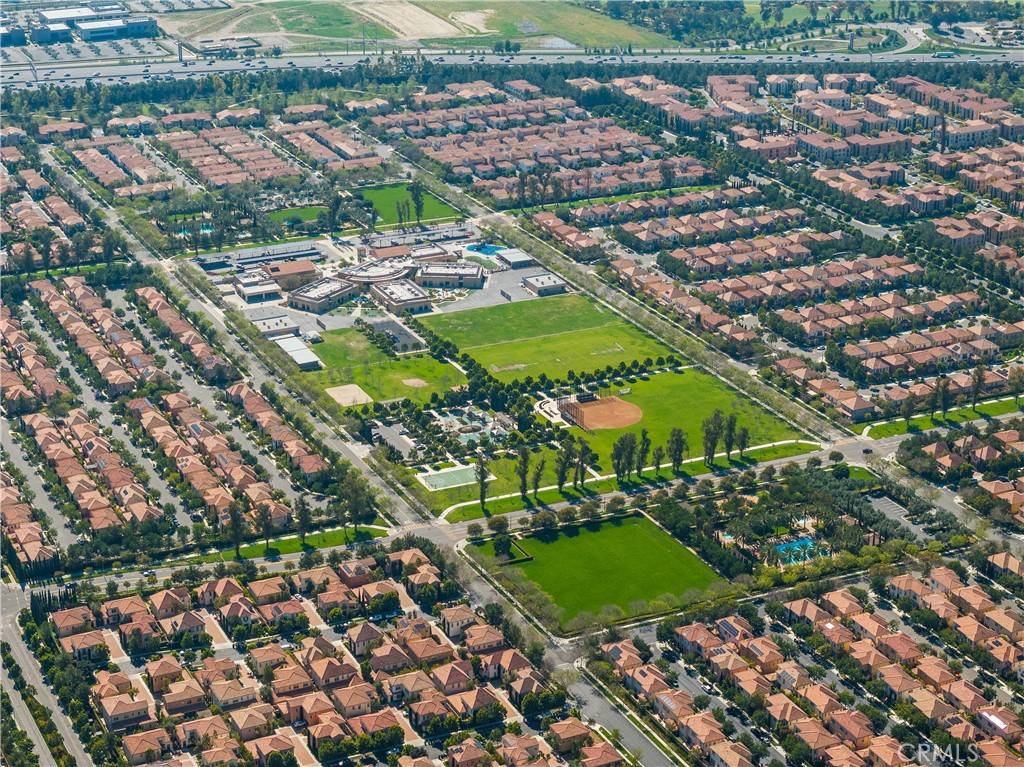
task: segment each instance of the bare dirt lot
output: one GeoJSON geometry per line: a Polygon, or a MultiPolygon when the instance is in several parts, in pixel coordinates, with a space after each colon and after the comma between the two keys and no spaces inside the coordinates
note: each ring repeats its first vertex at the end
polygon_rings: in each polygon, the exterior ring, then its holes
{"type": "Polygon", "coordinates": [[[410,2],[403,0],[390,0],[386,2],[359,2],[349,5],[350,9],[392,30],[400,39],[420,39],[458,37],[464,33],[457,26],[410,2]]]}
{"type": "Polygon", "coordinates": [[[643,410],[638,406],[623,400],[618,397],[613,396],[586,403],[579,403],[580,414],[580,426],[587,430],[624,428],[639,422],[643,416],[643,410]]]}
{"type": "Polygon", "coordinates": [[[329,388],[325,390],[327,394],[333,398],[340,405],[345,407],[370,403],[374,401],[358,384],[347,384],[329,388]]]}

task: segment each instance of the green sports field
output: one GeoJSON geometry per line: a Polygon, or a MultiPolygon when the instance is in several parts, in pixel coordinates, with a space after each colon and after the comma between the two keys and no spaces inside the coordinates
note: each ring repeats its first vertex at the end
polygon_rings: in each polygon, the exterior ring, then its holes
{"type": "MultiPolygon", "coordinates": [[[[695,597],[721,579],[705,562],[645,517],[628,517],[593,526],[589,525],[558,532],[532,535],[517,542],[522,550],[533,559],[507,566],[520,570],[527,580],[543,592],[560,611],[559,625],[565,627],[583,613],[597,616],[606,607],[618,608],[625,617],[650,612],[660,597],[671,595],[675,600],[695,597]]],[[[493,558],[493,547],[487,543],[473,547],[492,571],[504,567],[493,558]]]]}
{"type": "Polygon", "coordinates": [[[609,458],[614,441],[621,435],[630,431],[638,434],[642,428],[647,428],[654,446],[666,444],[670,430],[679,427],[687,433],[690,445],[689,457],[701,455],[701,423],[718,408],[727,416],[732,412],[737,413],[738,426],[749,429],[751,446],[784,440],[802,438],[800,434],[783,421],[731,389],[710,374],[693,368],[675,372],[665,372],[612,388],[609,393],[640,407],[643,412],[642,420],[629,427],[618,429],[600,429],[587,432],[577,426],[572,428],[573,432],[587,441],[600,457],[602,473],[611,471],[609,458]],[[628,389],[629,393],[620,393],[622,389],[628,389]]]}
{"type": "MultiPolygon", "coordinates": [[[[382,225],[398,224],[396,203],[402,201],[410,202],[410,215],[415,216],[407,184],[400,183],[363,188],[358,191],[359,196],[371,202],[376,209],[380,217],[378,223],[382,225]]],[[[460,212],[430,192],[424,192],[424,208],[421,219],[422,222],[452,220],[458,217],[460,212]]]]}
{"type": "Polygon", "coordinates": [[[564,378],[570,369],[579,372],[592,371],[638,359],[665,357],[672,353],[668,348],[601,306],[578,294],[572,294],[424,317],[423,322],[427,327],[474,358],[499,380],[507,382],[529,376],[536,380],[542,373],[554,379],[564,378]]]}
{"type": "Polygon", "coordinates": [[[403,398],[407,398],[418,404],[428,403],[433,392],[441,393],[466,382],[465,377],[452,365],[441,363],[426,354],[409,355],[391,359],[369,341],[365,335],[355,328],[322,332],[323,342],[310,346],[324,364],[324,369],[298,374],[323,390],[347,384],[357,384],[377,402],[403,398]]]}

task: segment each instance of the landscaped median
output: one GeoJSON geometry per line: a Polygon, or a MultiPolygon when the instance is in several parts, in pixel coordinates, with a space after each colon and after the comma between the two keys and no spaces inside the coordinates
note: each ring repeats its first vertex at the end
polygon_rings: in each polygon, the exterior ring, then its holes
{"type": "Polygon", "coordinates": [[[983,420],[1016,413],[1021,411],[1018,399],[1012,396],[978,403],[976,407],[966,406],[950,410],[945,414],[925,414],[913,417],[909,421],[901,418],[872,424],[864,430],[864,435],[876,439],[939,428],[955,428],[972,421],[983,420]]]}

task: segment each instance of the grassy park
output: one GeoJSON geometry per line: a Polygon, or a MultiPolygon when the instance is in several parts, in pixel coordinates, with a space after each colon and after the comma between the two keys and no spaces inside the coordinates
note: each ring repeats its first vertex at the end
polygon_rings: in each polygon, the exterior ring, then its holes
{"type": "Polygon", "coordinates": [[[610,608],[614,615],[625,617],[658,611],[660,602],[665,610],[680,599],[697,597],[721,579],[705,562],[645,517],[636,516],[529,535],[515,542],[529,559],[505,566],[496,559],[490,542],[470,546],[468,551],[493,572],[513,567],[526,581],[545,595],[556,608],[560,627],[565,628],[582,615],[598,616],[610,608]]]}
{"type": "Polygon", "coordinates": [[[654,446],[665,444],[672,428],[681,428],[689,436],[690,456],[701,455],[701,423],[717,409],[728,415],[735,411],[739,426],[749,429],[749,445],[755,445],[800,438],[800,434],[783,421],[728,387],[716,378],[700,370],[691,368],[676,372],[666,372],[624,383],[621,387],[611,387],[611,394],[639,407],[643,414],[641,420],[625,428],[598,429],[587,432],[577,426],[572,428],[573,433],[587,440],[602,460],[602,470],[610,471],[608,459],[614,442],[623,434],[630,431],[637,433],[643,428],[647,429],[654,446]]]}
{"type": "MultiPolygon", "coordinates": [[[[362,188],[358,192],[359,196],[371,202],[379,215],[378,224],[386,226],[398,223],[396,203],[402,201],[409,202],[411,215],[415,215],[406,183],[399,183],[362,188]]],[[[425,222],[451,221],[459,217],[459,211],[429,192],[424,191],[424,208],[421,220],[425,222]]]]}
{"type": "Polygon", "coordinates": [[[581,295],[572,294],[427,317],[422,320],[428,328],[473,357],[500,381],[507,382],[529,376],[536,380],[542,373],[553,379],[564,378],[569,371],[591,371],[633,360],[666,356],[671,353],[668,348],[611,312],[581,295]]]}
{"type": "Polygon", "coordinates": [[[279,209],[268,214],[268,219],[280,223],[284,223],[295,220],[305,223],[311,221],[316,220],[320,213],[328,209],[323,206],[314,205],[279,209]]]}
{"type": "Polygon", "coordinates": [[[444,392],[465,382],[465,377],[453,366],[439,362],[426,354],[407,355],[392,359],[371,343],[365,335],[355,328],[323,332],[323,342],[311,346],[324,365],[324,369],[300,374],[307,381],[324,390],[354,383],[375,401],[384,401],[407,398],[419,404],[429,402],[431,394],[444,392]]]}

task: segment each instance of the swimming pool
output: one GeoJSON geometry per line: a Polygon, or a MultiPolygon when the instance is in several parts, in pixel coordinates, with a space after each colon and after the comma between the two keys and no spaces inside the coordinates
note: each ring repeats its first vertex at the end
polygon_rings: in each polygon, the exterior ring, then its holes
{"type": "Polygon", "coordinates": [[[495,256],[505,248],[501,246],[485,243],[474,243],[468,246],[467,245],[467,250],[483,254],[489,256],[495,256]]]}
{"type": "Polygon", "coordinates": [[[815,549],[814,539],[809,537],[805,537],[774,545],[775,551],[779,554],[779,558],[782,563],[787,564],[805,561],[809,559],[814,555],[815,549]]]}

